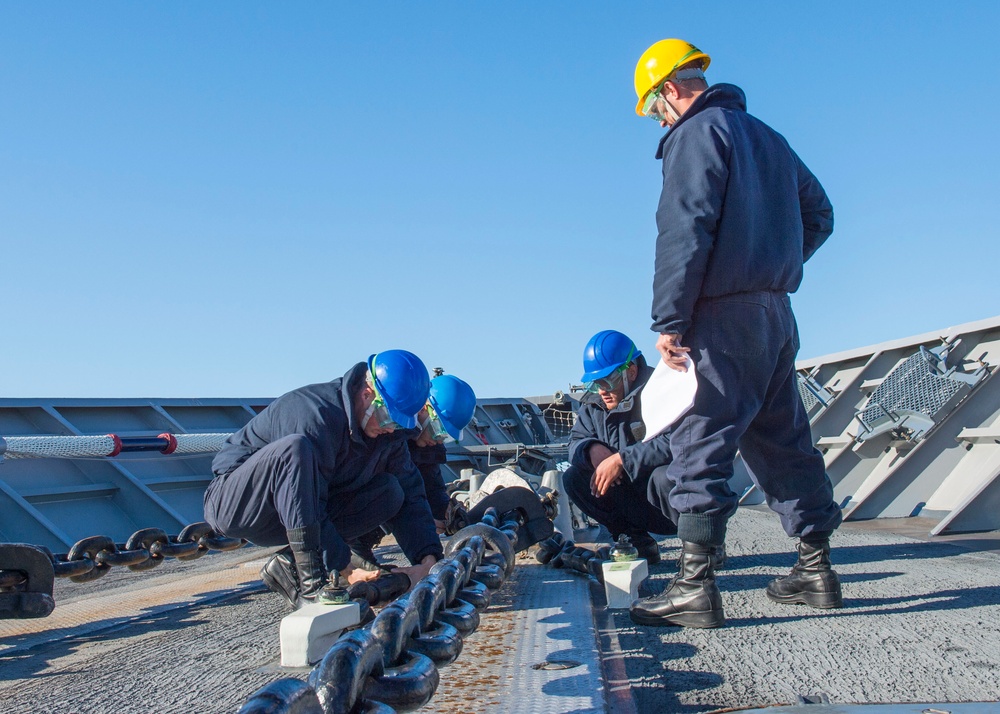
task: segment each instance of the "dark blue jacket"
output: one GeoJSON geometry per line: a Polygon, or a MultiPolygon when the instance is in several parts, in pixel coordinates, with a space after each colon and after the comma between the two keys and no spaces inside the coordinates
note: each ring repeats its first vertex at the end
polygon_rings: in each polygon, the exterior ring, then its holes
{"type": "Polygon", "coordinates": [[[795,292],[801,283],[804,263],[833,231],[833,209],[821,185],[780,134],[746,112],[745,94],[736,86],[717,83],[702,93],[661,140],[656,158],[662,159],[663,187],[656,216],[658,229],[653,290],[652,329],[656,332],[685,333],[690,326],[695,303],[700,299],[754,291],[795,292]]]}
{"type": "Polygon", "coordinates": [[[589,447],[595,443],[603,443],[613,451],[621,454],[623,465],[631,480],[640,484],[647,483],[653,468],[670,463],[669,433],[663,433],[645,443],[641,442],[646,432],[641,417],[640,392],[653,372],[641,355],[637,360],[639,367],[636,382],[625,397],[613,410],[609,411],[597,395],[588,395],[581,404],[569,440],[569,460],[572,465],[586,472],[592,472],[593,468],[588,455],[589,447]]]}
{"type": "MultiPolygon", "coordinates": [[[[278,398],[240,430],[229,437],[212,462],[213,472],[218,475],[230,472],[256,451],[271,442],[292,434],[300,434],[309,438],[315,449],[319,475],[324,480],[328,499],[332,500],[360,490],[377,474],[388,473],[397,478],[404,492],[404,505],[388,524],[405,555],[415,564],[427,554],[443,555],[433,522],[421,478],[409,455],[406,439],[413,435],[412,429],[369,439],[356,422],[353,406],[354,397],[362,387],[368,365],[359,362],[341,378],[296,389],[278,398]]],[[[331,529],[323,528],[325,538],[331,529]]],[[[324,502],[321,507],[325,512],[328,506],[324,502]]],[[[331,551],[331,544],[324,544],[331,551]]]]}
{"type": "Polygon", "coordinates": [[[447,462],[447,448],[442,444],[435,444],[431,446],[419,447],[412,439],[407,442],[410,454],[423,479],[426,495],[434,518],[444,521],[450,500],[450,496],[447,491],[440,465],[447,462]]]}

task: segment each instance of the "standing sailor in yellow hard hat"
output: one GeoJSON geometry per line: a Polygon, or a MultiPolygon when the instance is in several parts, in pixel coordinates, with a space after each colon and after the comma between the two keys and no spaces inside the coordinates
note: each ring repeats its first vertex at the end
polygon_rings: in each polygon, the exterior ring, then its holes
{"type": "Polygon", "coordinates": [[[772,581],[766,592],[773,601],[829,608],[841,606],[840,583],[830,564],[829,537],[842,520],[821,455],[813,446],[808,420],[797,389],[795,357],[800,342],[788,295],[800,286],[804,264],[833,231],[832,207],[821,185],[780,134],[746,112],[745,94],[730,84],[707,85],[704,73],[711,61],[708,55],[684,40],[667,39],[648,47],[635,67],[636,112],[671,128],[660,142],[656,157],[662,160],[663,185],[656,217],[658,230],[653,290],[652,329],[659,334],[657,348],[667,365],[682,371],[689,356],[697,373],[698,389],[694,406],[673,427],[670,438],[671,463],[652,475],[648,497],[676,522],[682,546],[678,575],[664,593],[634,602],[629,613],[639,624],[717,627],[725,623],[721,595],[715,583],[713,557],[724,543],[727,521],[737,509],[737,497],[728,484],[738,448],[788,535],[799,538],[799,559],[789,576],[772,581]]]}

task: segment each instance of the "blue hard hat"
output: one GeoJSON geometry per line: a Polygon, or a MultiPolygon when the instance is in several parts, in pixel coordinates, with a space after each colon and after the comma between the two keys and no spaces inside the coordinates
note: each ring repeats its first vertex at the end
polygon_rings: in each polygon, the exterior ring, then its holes
{"type": "Polygon", "coordinates": [[[464,381],[451,375],[442,375],[431,379],[429,401],[448,434],[457,441],[461,438],[462,429],[468,425],[474,414],[476,406],[476,396],[472,388],[464,381]]]}
{"type": "Polygon", "coordinates": [[[584,374],[581,380],[586,383],[606,377],[618,368],[635,360],[641,353],[630,338],[616,330],[604,330],[594,335],[585,346],[583,357],[584,374]]]}
{"type": "Polygon", "coordinates": [[[409,429],[416,427],[416,415],[423,407],[427,400],[430,389],[430,381],[428,372],[423,362],[413,353],[403,350],[389,350],[371,355],[368,360],[368,367],[378,393],[384,402],[391,418],[402,428],[409,429]]]}

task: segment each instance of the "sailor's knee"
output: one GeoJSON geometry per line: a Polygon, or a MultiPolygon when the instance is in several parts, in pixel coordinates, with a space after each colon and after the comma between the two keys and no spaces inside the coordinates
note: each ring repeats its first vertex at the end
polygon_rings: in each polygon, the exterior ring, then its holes
{"type": "Polygon", "coordinates": [[[350,500],[350,509],[357,513],[362,520],[371,526],[380,525],[388,521],[398,514],[405,502],[405,492],[396,478],[389,474],[378,474],[361,491],[343,495],[342,497],[350,500]]]}
{"type": "Polygon", "coordinates": [[[569,467],[563,474],[562,479],[564,488],[572,501],[578,502],[583,494],[589,493],[590,489],[591,474],[588,473],[577,467],[569,467]]]}
{"type": "Polygon", "coordinates": [[[292,434],[276,440],[269,445],[275,455],[279,455],[295,461],[307,461],[311,463],[315,457],[315,447],[310,439],[304,435],[300,434],[292,434]]]}

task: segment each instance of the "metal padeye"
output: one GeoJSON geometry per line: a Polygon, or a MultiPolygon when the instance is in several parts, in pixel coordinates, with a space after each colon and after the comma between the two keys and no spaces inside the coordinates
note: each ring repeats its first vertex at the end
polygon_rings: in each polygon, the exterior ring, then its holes
{"type": "Polygon", "coordinates": [[[5,544],[0,544],[0,572],[14,573],[11,584],[0,589],[0,619],[16,619],[39,618],[48,616],[54,609],[53,591],[54,581],[54,568],[50,551],[42,547],[26,544],[5,544]]]}

